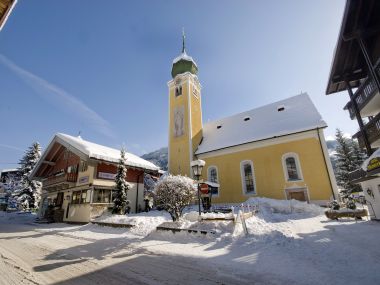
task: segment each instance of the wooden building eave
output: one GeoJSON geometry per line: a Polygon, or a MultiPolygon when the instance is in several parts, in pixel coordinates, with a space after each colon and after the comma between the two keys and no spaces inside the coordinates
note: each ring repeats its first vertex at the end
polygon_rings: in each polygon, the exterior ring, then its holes
{"type": "Polygon", "coordinates": [[[366,41],[373,61],[380,57],[380,1],[374,0],[347,0],[344,12],[341,26],[333,58],[326,90],[326,95],[346,90],[347,88],[346,82],[349,82],[352,89],[360,86],[362,80],[368,76],[368,67],[360,49],[360,47],[356,39],[360,37],[366,41]]]}

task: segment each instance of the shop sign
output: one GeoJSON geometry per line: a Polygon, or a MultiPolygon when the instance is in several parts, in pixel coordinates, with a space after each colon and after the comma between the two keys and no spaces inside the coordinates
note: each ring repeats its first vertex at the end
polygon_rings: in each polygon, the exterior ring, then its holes
{"type": "Polygon", "coordinates": [[[79,184],[82,184],[90,182],[89,181],[89,176],[82,176],[84,177],[80,177],[79,180],[79,184]]]}
{"type": "Polygon", "coordinates": [[[103,172],[99,172],[98,174],[98,178],[106,179],[110,180],[114,180],[116,176],[116,174],[103,172]]]}
{"type": "Polygon", "coordinates": [[[368,164],[367,169],[368,172],[374,170],[378,168],[380,168],[380,157],[375,157],[370,160],[368,164]]]}

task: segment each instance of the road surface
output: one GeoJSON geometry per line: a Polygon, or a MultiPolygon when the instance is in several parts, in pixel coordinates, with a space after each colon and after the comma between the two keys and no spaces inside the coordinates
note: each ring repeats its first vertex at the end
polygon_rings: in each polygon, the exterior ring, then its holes
{"type": "Polygon", "coordinates": [[[229,273],[229,268],[216,268],[208,267],[205,262],[199,263],[196,259],[170,255],[160,254],[131,244],[133,240],[124,238],[102,239],[80,238],[63,235],[61,231],[54,231],[48,232],[39,226],[27,221],[4,223],[0,220],[0,284],[105,284],[109,285],[114,284],[239,284],[244,283],[255,284],[251,280],[233,277],[233,272],[229,273]]]}

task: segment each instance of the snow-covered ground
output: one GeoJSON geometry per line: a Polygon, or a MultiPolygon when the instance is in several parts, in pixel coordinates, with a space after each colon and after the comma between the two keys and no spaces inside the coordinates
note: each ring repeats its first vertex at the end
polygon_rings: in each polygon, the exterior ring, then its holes
{"type": "Polygon", "coordinates": [[[378,266],[380,259],[380,223],[366,220],[356,222],[352,220],[330,221],[325,218],[321,208],[296,202],[255,199],[248,202],[259,205],[259,213],[246,221],[249,234],[245,235],[240,226],[234,227],[231,221],[199,223],[191,211],[181,225],[185,227],[197,227],[207,225],[215,231],[215,235],[162,232],[153,231],[156,225],[170,221],[170,217],[162,212],[153,212],[124,218],[126,223],[132,223],[136,225],[133,229],[103,227],[95,225],[74,226],[63,224],[37,225],[32,223],[31,215],[0,214],[0,284],[105,284],[133,283],[138,284],[315,284],[380,284],[380,273],[378,266]]]}

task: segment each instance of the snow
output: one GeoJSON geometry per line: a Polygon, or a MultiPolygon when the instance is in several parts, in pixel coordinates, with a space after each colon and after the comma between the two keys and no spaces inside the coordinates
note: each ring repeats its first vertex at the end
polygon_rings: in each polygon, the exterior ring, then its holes
{"type": "Polygon", "coordinates": [[[273,199],[262,197],[254,197],[247,200],[245,204],[257,205],[260,211],[270,211],[273,213],[288,214],[297,213],[301,213],[305,215],[318,215],[324,213],[324,209],[314,204],[309,204],[306,202],[295,200],[281,200],[273,199]]]}
{"type": "Polygon", "coordinates": [[[205,124],[203,130],[203,138],[202,142],[198,147],[196,154],[200,154],[224,148],[275,137],[318,128],[323,128],[327,127],[321,116],[309,97],[306,93],[302,94],[248,111],[211,122],[205,124]],[[278,106],[285,106],[284,111],[278,111],[278,106]],[[250,120],[244,121],[245,117],[250,117],[250,120]],[[216,128],[221,125],[221,128],[216,128]]]}
{"type": "Polygon", "coordinates": [[[140,236],[146,236],[156,229],[157,226],[167,221],[171,221],[171,217],[167,212],[161,211],[151,211],[151,212],[135,214],[121,215],[113,215],[108,213],[100,217],[92,220],[95,222],[122,224],[133,225],[133,227],[130,232],[140,236]]]}
{"type": "Polygon", "coordinates": [[[194,61],[192,57],[186,54],[186,52],[181,53],[178,57],[177,57],[173,60],[173,64],[174,64],[181,60],[191,61],[197,66],[196,62],[194,61]]]}
{"type": "MultiPolygon", "coordinates": [[[[118,163],[120,158],[120,150],[111,148],[84,140],[80,137],[76,137],[61,133],[57,133],[52,140],[49,145],[49,146],[53,145],[55,141],[62,144],[67,147],[71,148],[73,147],[90,158],[107,161],[109,162],[118,163]]],[[[156,165],[133,154],[125,151],[126,165],[128,166],[137,167],[150,170],[156,170],[160,169],[156,165]]],[[[49,151],[49,147],[48,147],[43,154],[41,159],[38,164],[41,164],[45,157],[49,151]]],[[[38,165],[36,166],[33,172],[38,169],[38,165]]]]}
{"type": "MultiPolygon", "coordinates": [[[[380,274],[378,267],[380,252],[378,241],[380,234],[380,223],[374,221],[346,219],[335,221],[328,220],[323,214],[323,209],[317,206],[297,201],[287,201],[262,198],[251,198],[245,204],[258,206],[259,212],[246,220],[248,235],[244,234],[239,225],[234,226],[233,221],[198,222],[197,213],[193,211],[187,212],[179,225],[185,228],[194,228],[216,232],[208,235],[154,231],[155,225],[170,222],[170,216],[163,212],[155,211],[126,216],[103,217],[103,221],[122,220],[137,225],[130,229],[113,228],[94,225],[75,226],[62,224],[38,225],[25,225],[26,214],[0,213],[0,272],[5,281],[23,272],[16,271],[18,266],[28,272],[28,278],[38,283],[56,283],[66,279],[73,283],[89,284],[86,280],[92,277],[111,284],[120,284],[119,274],[133,274],[133,279],[124,278],[136,284],[178,284],[178,279],[183,284],[342,284],[379,284],[380,274]],[[9,268],[10,263],[17,265],[9,268]],[[49,270],[43,271],[46,266],[49,270]],[[60,280],[49,280],[55,278],[60,280]]],[[[227,217],[230,214],[207,214],[203,216],[216,218],[227,217]]],[[[21,284],[15,281],[8,284],[21,284]]]]}

